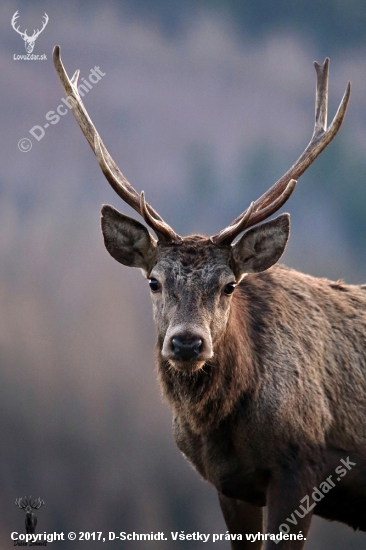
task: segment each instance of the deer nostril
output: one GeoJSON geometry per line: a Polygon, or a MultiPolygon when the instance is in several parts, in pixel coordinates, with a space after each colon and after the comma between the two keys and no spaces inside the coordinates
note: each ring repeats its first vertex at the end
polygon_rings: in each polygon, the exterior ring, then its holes
{"type": "Polygon", "coordinates": [[[189,360],[199,355],[202,350],[203,342],[201,338],[195,338],[191,339],[175,337],[172,340],[172,349],[174,354],[176,358],[183,360],[189,360]]]}

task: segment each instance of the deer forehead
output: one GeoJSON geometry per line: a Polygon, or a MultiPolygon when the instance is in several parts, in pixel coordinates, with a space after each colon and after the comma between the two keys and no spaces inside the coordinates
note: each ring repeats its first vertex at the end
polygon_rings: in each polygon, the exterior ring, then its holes
{"type": "Polygon", "coordinates": [[[234,279],[233,273],[229,266],[230,260],[230,250],[227,248],[221,248],[213,244],[209,239],[201,237],[185,237],[182,244],[178,245],[159,245],[157,260],[151,272],[150,277],[156,277],[170,286],[188,286],[192,287],[195,285],[203,286],[223,283],[228,279],[234,279]]]}

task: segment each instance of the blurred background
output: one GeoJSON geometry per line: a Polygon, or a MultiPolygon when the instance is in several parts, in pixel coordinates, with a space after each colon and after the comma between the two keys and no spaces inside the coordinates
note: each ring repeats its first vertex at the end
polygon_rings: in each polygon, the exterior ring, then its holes
{"type": "MultiPolygon", "coordinates": [[[[215,490],[201,480],[176,449],[171,432],[171,413],[161,398],[154,370],[154,330],[148,285],[139,272],[117,264],[105,251],[99,227],[100,205],[107,202],[129,215],[135,215],[110,189],[70,111],[36,137],[29,130],[46,125],[46,113],[56,110],[64,94],[52,63],[52,46],[61,44],[63,61],[70,77],[77,68],[88,82],[91,69],[98,66],[103,75],[84,96],[84,103],[112,156],[137,190],[145,189],[148,200],[178,233],[217,233],[286,171],[304,149],[312,134],[314,121],[315,73],[312,62],[331,57],[329,114],[332,119],[349,79],[353,85],[349,110],[339,135],[302,178],[285,211],[291,211],[291,238],[283,260],[287,265],[314,275],[356,283],[366,282],[366,76],[366,13],[364,0],[327,0],[322,2],[245,0],[141,0],[70,2],[5,0],[0,4],[1,52],[0,295],[0,465],[1,479],[0,548],[11,547],[10,532],[24,532],[24,513],[13,505],[16,498],[24,495],[43,498],[47,505],[38,512],[38,531],[108,531],[225,533],[215,490]],[[35,43],[34,54],[47,54],[45,61],[23,61],[13,57],[25,54],[24,42],[9,23],[18,9],[20,30],[40,28],[45,11],[50,21],[35,43]]],[[[365,549],[366,536],[341,525],[314,519],[307,550],[365,549]]],[[[133,548],[198,548],[199,542],[133,542],[133,548]]],[[[63,542],[65,550],[81,543],[63,542]]],[[[228,543],[216,543],[218,548],[229,548],[228,543]]],[[[95,550],[104,545],[93,541],[95,550]]]]}

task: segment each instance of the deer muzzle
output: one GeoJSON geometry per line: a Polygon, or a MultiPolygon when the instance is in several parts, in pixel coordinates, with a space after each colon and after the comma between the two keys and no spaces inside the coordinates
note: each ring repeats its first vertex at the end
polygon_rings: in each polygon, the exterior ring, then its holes
{"type": "Polygon", "coordinates": [[[179,327],[175,326],[168,329],[164,341],[162,351],[162,356],[169,361],[172,366],[178,370],[183,371],[195,371],[201,369],[205,362],[213,356],[212,342],[210,333],[203,328],[197,327],[179,327]]]}

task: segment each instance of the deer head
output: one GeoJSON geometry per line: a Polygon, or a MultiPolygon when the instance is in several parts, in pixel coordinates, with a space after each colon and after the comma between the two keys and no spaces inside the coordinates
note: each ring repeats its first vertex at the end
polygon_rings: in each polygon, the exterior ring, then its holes
{"type": "Polygon", "coordinates": [[[11,23],[14,30],[21,35],[22,38],[25,42],[25,48],[27,53],[32,53],[34,48],[35,42],[41,32],[43,31],[47,24],[49,19],[48,15],[45,13],[43,17],[44,19],[43,24],[41,29],[34,30],[32,36],[27,36],[27,28],[24,32],[20,32],[19,27],[16,27],[16,22],[19,16],[19,11],[16,11],[12,18],[11,23]]]}
{"type": "Polygon", "coordinates": [[[235,286],[248,274],[267,270],[279,260],[285,248],[289,234],[289,214],[283,214],[272,220],[258,225],[279,210],[289,198],[295,187],[297,178],[305,171],[336,135],[343,121],[350,96],[350,82],[347,88],[337,112],[331,124],[327,130],[327,114],[329,58],[321,65],[315,64],[317,78],[314,131],[310,142],[293,166],[268,190],[225,228],[209,238],[199,236],[181,237],[168,225],[146,201],[144,192],[138,193],[125,178],[109,154],[85,109],[77,89],[78,71],[69,79],[61,61],[60,48],[56,45],[53,55],[55,66],[67,95],[72,98],[72,109],[78,123],[95,154],[104,175],[117,194],[141,215],[148,226],[155,232],[157,239],[139,222],[106,205],[102,209],[102,230],[106,248],[115,260],[127,266],[140,268],[150,282],[154,316],[158,332],[158,342],[159,350],[169,366],[184,372],[197,371],[213,358],[216,343],[223,337],[230,314],[235,286]],[[246,230],[237,242],[233,241],[246,230]]]}

